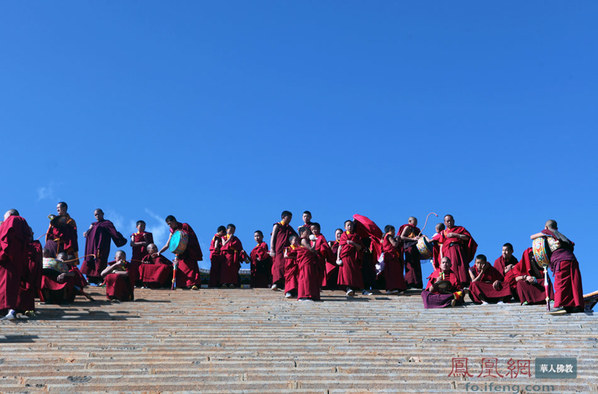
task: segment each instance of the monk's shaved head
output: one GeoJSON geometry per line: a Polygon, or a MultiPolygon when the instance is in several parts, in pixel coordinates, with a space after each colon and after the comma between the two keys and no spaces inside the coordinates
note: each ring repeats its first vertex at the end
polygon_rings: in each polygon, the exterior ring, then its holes
{"type": "Polygon", "coordinates": [[[545,227],[549,229],[556,230],[558,229],[558,226],[556,220],[551,220],[553,219],[546,221],[545,226],[545,227]]]}
{"type": "Polygon", "coordinates": [[[19,216],[19,212],[15,209],[9,209],[4,215],[4,220],[11,216],[19,216]]]}
{"type": "Polygon", "coordinates": [[[157,251],[157,246],[155,244],[151,243],[149,245],[148,243],[147,249],[150,254],[151,254],[157,251]]]}

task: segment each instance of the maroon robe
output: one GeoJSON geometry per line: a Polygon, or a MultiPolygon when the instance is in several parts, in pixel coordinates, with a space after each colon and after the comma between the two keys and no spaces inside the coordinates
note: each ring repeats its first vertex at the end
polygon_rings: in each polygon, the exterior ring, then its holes
{"type": "Polygon", "coordinates": [[[81,272],[91,279],[96,282],[101,282],[101,272],[106,268],[108,259],[110,254],[110,249],[111,239],[115,243],[117,247],[123,247],[128,241],[115,228],[112,222],[108,220],[103,220],[92,223],[92,227],[87,233],[85,251],[85,257],[81,267],[81,272]]]}
{"type": "MultiPolygon", "coordinates": [[[[554,283],[555,307],[574,308],[583,309],[584,303],[581,274],[579,268],[579,264],[573,252],[575,244],[566,242],[560,240],[560,247],[550,254],[550,267],[554,274],[554,283]]],[[[543,230],[542,233],[557,238],[550,230],[543,230]]]]}
{"type": "Polygon", "coordinates": [[[224,257],[224,263],[221,267],[220,272],[220,283],[225,284],[229,284],[240,285],[239,268],[240,270],[241,263],[244,259],[246,255],[241,242],[238,237],[232,234],[232,238],[227,243],[222,245],[221,252],[224,257]]]}
{"type": "Polygon", "coordinates": [[[325,272],[326,268],[326,264],[335,264],[336,260],[336,257],[333,253],[324,235],[320,234],[316,236],[316,240],[312,247],[316,250],[318,255],[319,263],[316,267],[320,270],[319,274],[321,285],[325,280],[326,274],[325,272]]]}
{"type": "Polygon", "coordinates": [[[443,230],[440,234],[438,241],[442,245],[441,248],[442,255],[449,258],[451,262],[452,269],[455,273],[463,286],[468,286],[470,279],[468,272],[469,263],[473,260],[477,249],[477,244],[469,232],[464,227],[458,226],[451,227],[453,228],[443,230]],[[456,233],[469,236],[469,239],[466,241],[459,238],[449,238],[445,235],[450,233],[456,233]]]}
{"type": "MultiPolygon", "coordinates": [[[[521,303],[527,302],[529,304],[538,304],[545,303],[546,296],[546,292],[544,280],[544,275],[542,274],[542,270],[538,265],[537,270],[532,269],[532,264],[536,264],[531,261],[533,254],[532,248],[529,248],[523,253],[521,261],[514,266],[505,277],[505,282],[507,282],[507,277],[514,278],[508,282],[515,282],[511,285],[521,303]],[[536,283],[530,283],[524,280],[515,281],[515,278],[519,276],[524,276],[527,275],[536,278],[536,283]]],[[[554,300],[554,294],[550,280],[548,277],[549,298],[554,300]]]]}
{"type": "Polygon", "coordinates": [[[433,256],[432,260],[433,266],[435,270],[440,268],[441,254],[441,245],[439,241],[441,236],[441,235],[437,233],[433,236],[432,240],[433,250],[433,256]]]}
{"type": "Polygon", "coordinates": [[[303,246],[299,246],[296,251],[297,255],[298,275],[298,299],[305,299],[320,300],[321,275],[323,262],[316,251],[315,251],[303,246]]]}
{"type": "Polygon", "coordinates": [[[31,230],[25,219],[19,216],[14,215],[8,217],[0,226],[0,310],[7,309],[15,309],[17,305],[21,279],[22,275],[28,264],[28,253],[27,249],[32,235],[31,230]]]}
{"type": "Polygon", "coordinates": [[[285,282],[284,288],[286,292],[292,292],[298,289],[298,279],[299,271],[297,263],[297,246],[291,245],[285,249],[288,257],[285,258],[284,274],[285,282]]]}
{"type": "Polygon", "coordinates": [[[323,276],[322,285],[325,289],[333,290],[337,287],[339,267],[336,263],[336,258],[340,244],[338,241],[334,241],[330,247],[332,255],[332,260],[327,260],[324,269],[325,271],[323,276]]]}
{"type": "Polygon", "coordinates": [[[220,249],[222,245],[222,238],[219,234],[215,234],[210,244],[210,260],[211,264],[210,269],[210,273],[208,287],[212,288],[217,287],[221,285],[220,278],[220,273],[221,267],[224,263],[225,259],[222,254],[220,249]],[[219,243],[217,248],[216,243],[219,243]]]}
{"type": "Polygon", "coordinates": [[[42,252],[42,247],[40,242],[35,240],[27,244],[27,250],[28,262],[22,273],[20,286],[17,303],[16,310],[25,311],[35,310],[35,304],[34,299],[38,294],[41,287],[42,269],[42,261],[43,257],[42,252]]]}
{"type": "MultiPolygon", "coordinates": [[[[106,286],[106,297],[109,299],[116,299],[120,301],[134,301],[134,284],[137,279],[135,275],[136,271],[131,269],[131,264],[127,261],[127,275],[122,275],[112,272],[106,276],[104,282],[106,286]]],[[[110,265],[116,263],[116,261],[111,261],[110,265]]]]}
{"type": "Polygon", "coordinates": [[[143,259],[138,269],[139,275],[139,280],[145,285],[151,288],[170,287],[172,279],[173,269],[173,263],[165,257],[161,255],[155,255],[146,255],[143,259]]]}
{"type": "MultiPolygon", "coordinates": [[[[140,263],[148,253],[147,250],[147,245],[132,246],[132,253],[131,260],[140,263]]],[[[148,232],[136,232],[131,235],[133,242],[146,242],[147,244],[154,243],[153,237],[152,233],[148,232]]]]}
{"type": "MultiPolygon", "coordinates": [[[[475,303],[482,303],[482,301],[491,302],[497,302],[502,300],[511,296],[511,291],[508,285],[503,284],[498,290],[494,288],[493,283],[497,280],[502,282],[504,278],[501,273],[488,263],[488,266],[479,280],[474,282],[471,282],[469,288],[470,295],[475,303]]],[[[470,269],[475,278],[480,273],[475,265],[470,269]]]]}
{"type": "MultiPolygon", "coordinates": [[[[417,240],[408,241],[402,241],[402,247],[404,255],[404,266],[405,272],[404,276],[407,287],[418,288],[422,288],[423,285],[420,256],[417,246],[417,240]]],[[[401,226],[398,233],[399,237],[407,226],[411,228],[411,237],[421,235],[421,230],[417,227],[409,223],[401,226]]]]}
{"type": "MultiPolygon", "coordinates": [[[[382,250],[384,254],[384,276],[387,290],[398,290],[402,291],[406,289],[407,285],[403,273],[403,264],[402,257],[399,251],[399,249],[393,246],[388,239],[391,234],[386,234],[382,243],[382,250]]],[[[420,274],[421,276],[421,269],[420,274]]]]}
{"type": "Polygon", "coordinates": [[[251,266],[250,268],[251,272],[251,288],[264,288],[269,287],[272,283],[272,259],[269,253],[268,246],[265,242],[261,242],[254,247],[250,254],[251,266]]]}
{"type": "Polygon", "coordinates": [[[70,255],[77,256],[78,248],[77,228],[75,220],[71,218],[68,213],[64,215],[64,222],[60,216],[51,221],[49,228],[46,234],[46,241],[45,248],[50,251],[51,255],[54,257],[61,252],[65,252],[70,255]]]}
{"type": "Polygon", "coordinates": [[[518,263],[517,259],[513,256],[512,255],[508,261],[501,255],[500,257],[495,260],[494,264],[494,268],[496,268],[502,275],[506,275],[505,270],[505,268],[509,265],[515,265],[518,263]]]}
{"type": "Polygon", "coordinates": [[[425,309],[442,308],[451,306],[452,301],[456,300],[458,304],[463,304],[463,295],[460,283],[452,270],[448,272],[443,272],[439,270],[436,270],[430,275],[428,283],[425,290],[423,290],[421,295],[424,306],[425,309]],[[451,284],[450,294],[440,293],[436,291],[430,291],[430,286],[439,281],[449,281],[451,284]]]}
{"type": "MultiPolygon", "coordinates": [[[[187,247],[183,253],[177,255],[176,278],[177,285],[180,286],[190,287],[194,286],[201,287],[201,282],[200,273],[197,261],[201,261],[203,257],[200,245],[197,237],[191,226],[186,223],[180,223],[181,227],[177,228],[188,234],[188,242],[187,247]]],[[[170,232],[172,233],[176,230],[170,229],[170,232]]]]}
{"type": "Polygon", "coordinates": [[[354,289],[363,289],[363,278],[361,268],[361,260],[360,252],[355,245],[350,245],[346,243],[349,240],[361,245],[361,237],[355,233],[350,233],[346,231],[341,235],[340,242],[340,249],[341,247],[340,257],[342,261],[342,264],[339,269],[338,282],[339,286],[346,286],[354,289]]]}
{"type": "Polygon", "coordinates": [[[273,243],[271,246],[275,254],[272,267],[272,279],[273,283],[280,284],[285,280],[285,264],[284,251],[286,247],[290,246],[290,242],[289,239],[291,235],[296,235],[296,233],[290,225],[284,225],[280,222],[273,224],[279,226],[273,243]]]}

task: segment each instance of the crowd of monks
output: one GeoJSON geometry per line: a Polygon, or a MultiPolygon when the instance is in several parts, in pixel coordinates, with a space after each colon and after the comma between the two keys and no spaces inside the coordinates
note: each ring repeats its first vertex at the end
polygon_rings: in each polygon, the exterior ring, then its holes
{"type": "MultiPolygon", "coordinates": [[[[383,232],[366,217],[358,215],[344,223],[344,229],[336,229],[334,241],[328,242],[308,210],[303,213],[303,224],[295,230],[291,225],[292,213],[283,210],[280,221],[273,224],[269,248],[262,231],[254,231],[255,247],[248,254],[236,234],[234,224],[218,227],[210,243],[210,270],[208,287],[239,287],[241,282],[239,273],[242,261],[250,264],[250,286],[256,288],[268,288],[301,301],[318,301],[322,289],[344,291],[347,297],[354,297],[360,293],[366,296],[385,289],[388,294],[403,294],[408,288],[420,291],[425,309],[462,305],[467,294],[474,304],[503,303],[515,300],[524,305],[546,303],[547,299],[554,300],[553,313],[560,314],[583,311],[584,304],[579,265],[573,253],[574,243],[559,232],[556,221],[549,220],[542,231],[531,236],[551,238],[559,245],[550,255],[550,267],[554,274],[554,285],[536,262],[531,248],[526,249],[519,261],[513,256],[512,244],[504,243],[500,257],[491,266],[485,255],[477,254],[477,244],[471,234],[462,226],[456,226],[452,215],[445,215],[443,223],[436,224],[436,232],[430,241],[434,269],[425,286],[422,277],[420,252],[416,244],[423,236],[416,218],[412,217],[396,231],[393,225],[386,225],[383,232]]],[[[15,209],[7,211],[0,226],[0,312],[5,320],[15,320],[19,314],[35,316],[35,298],[43,302],[61,304],[72,302],[79,295],[94,300],[85,290],[89,285],[106,286],[106,298],[114,302],[134,300],[134,287],[200,289],[201,283],[198,262],[204,259],[194,228],[170,215],[165,220],[170,229],[170,237],[162,249],[155,245],[152,234],[145,231],[145,221],[136,222],[137,231],[127,239],[106,219],[101,208],[94,211],[95,220],[84,233],[85,241],[84,255],[79,255],[76,222],[70,217],[65,201],[57,204],[57,215],[51,215],[44,246],[36,239],[26,221],[15,209]],[[180,230],[186,234],[187,246],[171,261],[161,254],[171,247],[174,234],[180,230]],[[112,241],[118,248],[130,243],[132,253],[128,259],[125,250],[118,250],[110,262],[110,248],[112,241]]]]}

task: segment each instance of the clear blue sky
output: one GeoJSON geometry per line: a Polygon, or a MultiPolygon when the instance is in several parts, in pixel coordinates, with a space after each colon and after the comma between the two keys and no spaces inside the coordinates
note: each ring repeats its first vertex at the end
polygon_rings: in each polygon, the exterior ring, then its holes
{"type": "Polygon", "coordinates": [[[561,231],[577,243],[585,293],[598,289],[594,229],[597,208],[598,32],[598,3],[590,1],[465,2],[321,1],[161,1],[3,2],[0,6],[0,117],[2,182],[0,208],[18,208],[39,237],[45,230],[58,201],[65,200],[82,233],[93,220],[93,209],[100,206],[125,236],[132,234],[135,220],[144,218],[160,243],[166,240],[165,216],[171,214],[195,228],[205,253],[217,225],[233,222],[247,251],[253,247],[253,230],[262,229],[267,236],[284,208],[295,212],[294,226],[300,224],[300,212],[309,208],[327,236],[356,212],[369,216],[380,225],[402,225],[411,214],[422,220],[429,211],[455,214],[456,224],[466,226],[491,261],[499,256],[502,243],[513,242],[517,258],[530,244],[529,235],[541,230],[546,219],[557,219],[561,231]]]}

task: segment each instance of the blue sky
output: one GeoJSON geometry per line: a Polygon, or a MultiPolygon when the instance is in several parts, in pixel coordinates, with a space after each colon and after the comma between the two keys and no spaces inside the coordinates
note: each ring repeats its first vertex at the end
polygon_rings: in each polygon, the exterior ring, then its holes
{"type": "Polygon", "coordinates": [[[585,292],[597,290],[592,231],[597,209],[596,106],[598,99],[598,31],[595,2],[486,2],[296,1],[158,2],[60,1],[56,2],[6,2],[0,5],[0,125],[3,177],[0,207],[19,209],[39,236],[47,229],[47,214],[55,212],[56,201],[65,200],[82,233],[93,220],[93,209],[100,206],[125,236],[133,233],[135,220],[144,219],[160,243],[166,240],[165,216],[171,214],[195,228],[205,253],[217,225],[234,223],[247,251],[253,247],[253,230],[262,229],[267,235],[284,208],[295,213],[294,225],[300,224],[300,212],[309,208],[327,236],[355,213],[365,214],[380,224],[402,225],[411,214],[423,220],[429,211],[455,214],[456,224],[466,226],[479,244],[479,252],[496,259],[504,242],[513,242],[517,258],[530,243],[529,235],[541,230],[546,219],[557,219],[561,231],[576,242],[585,292]]]}

